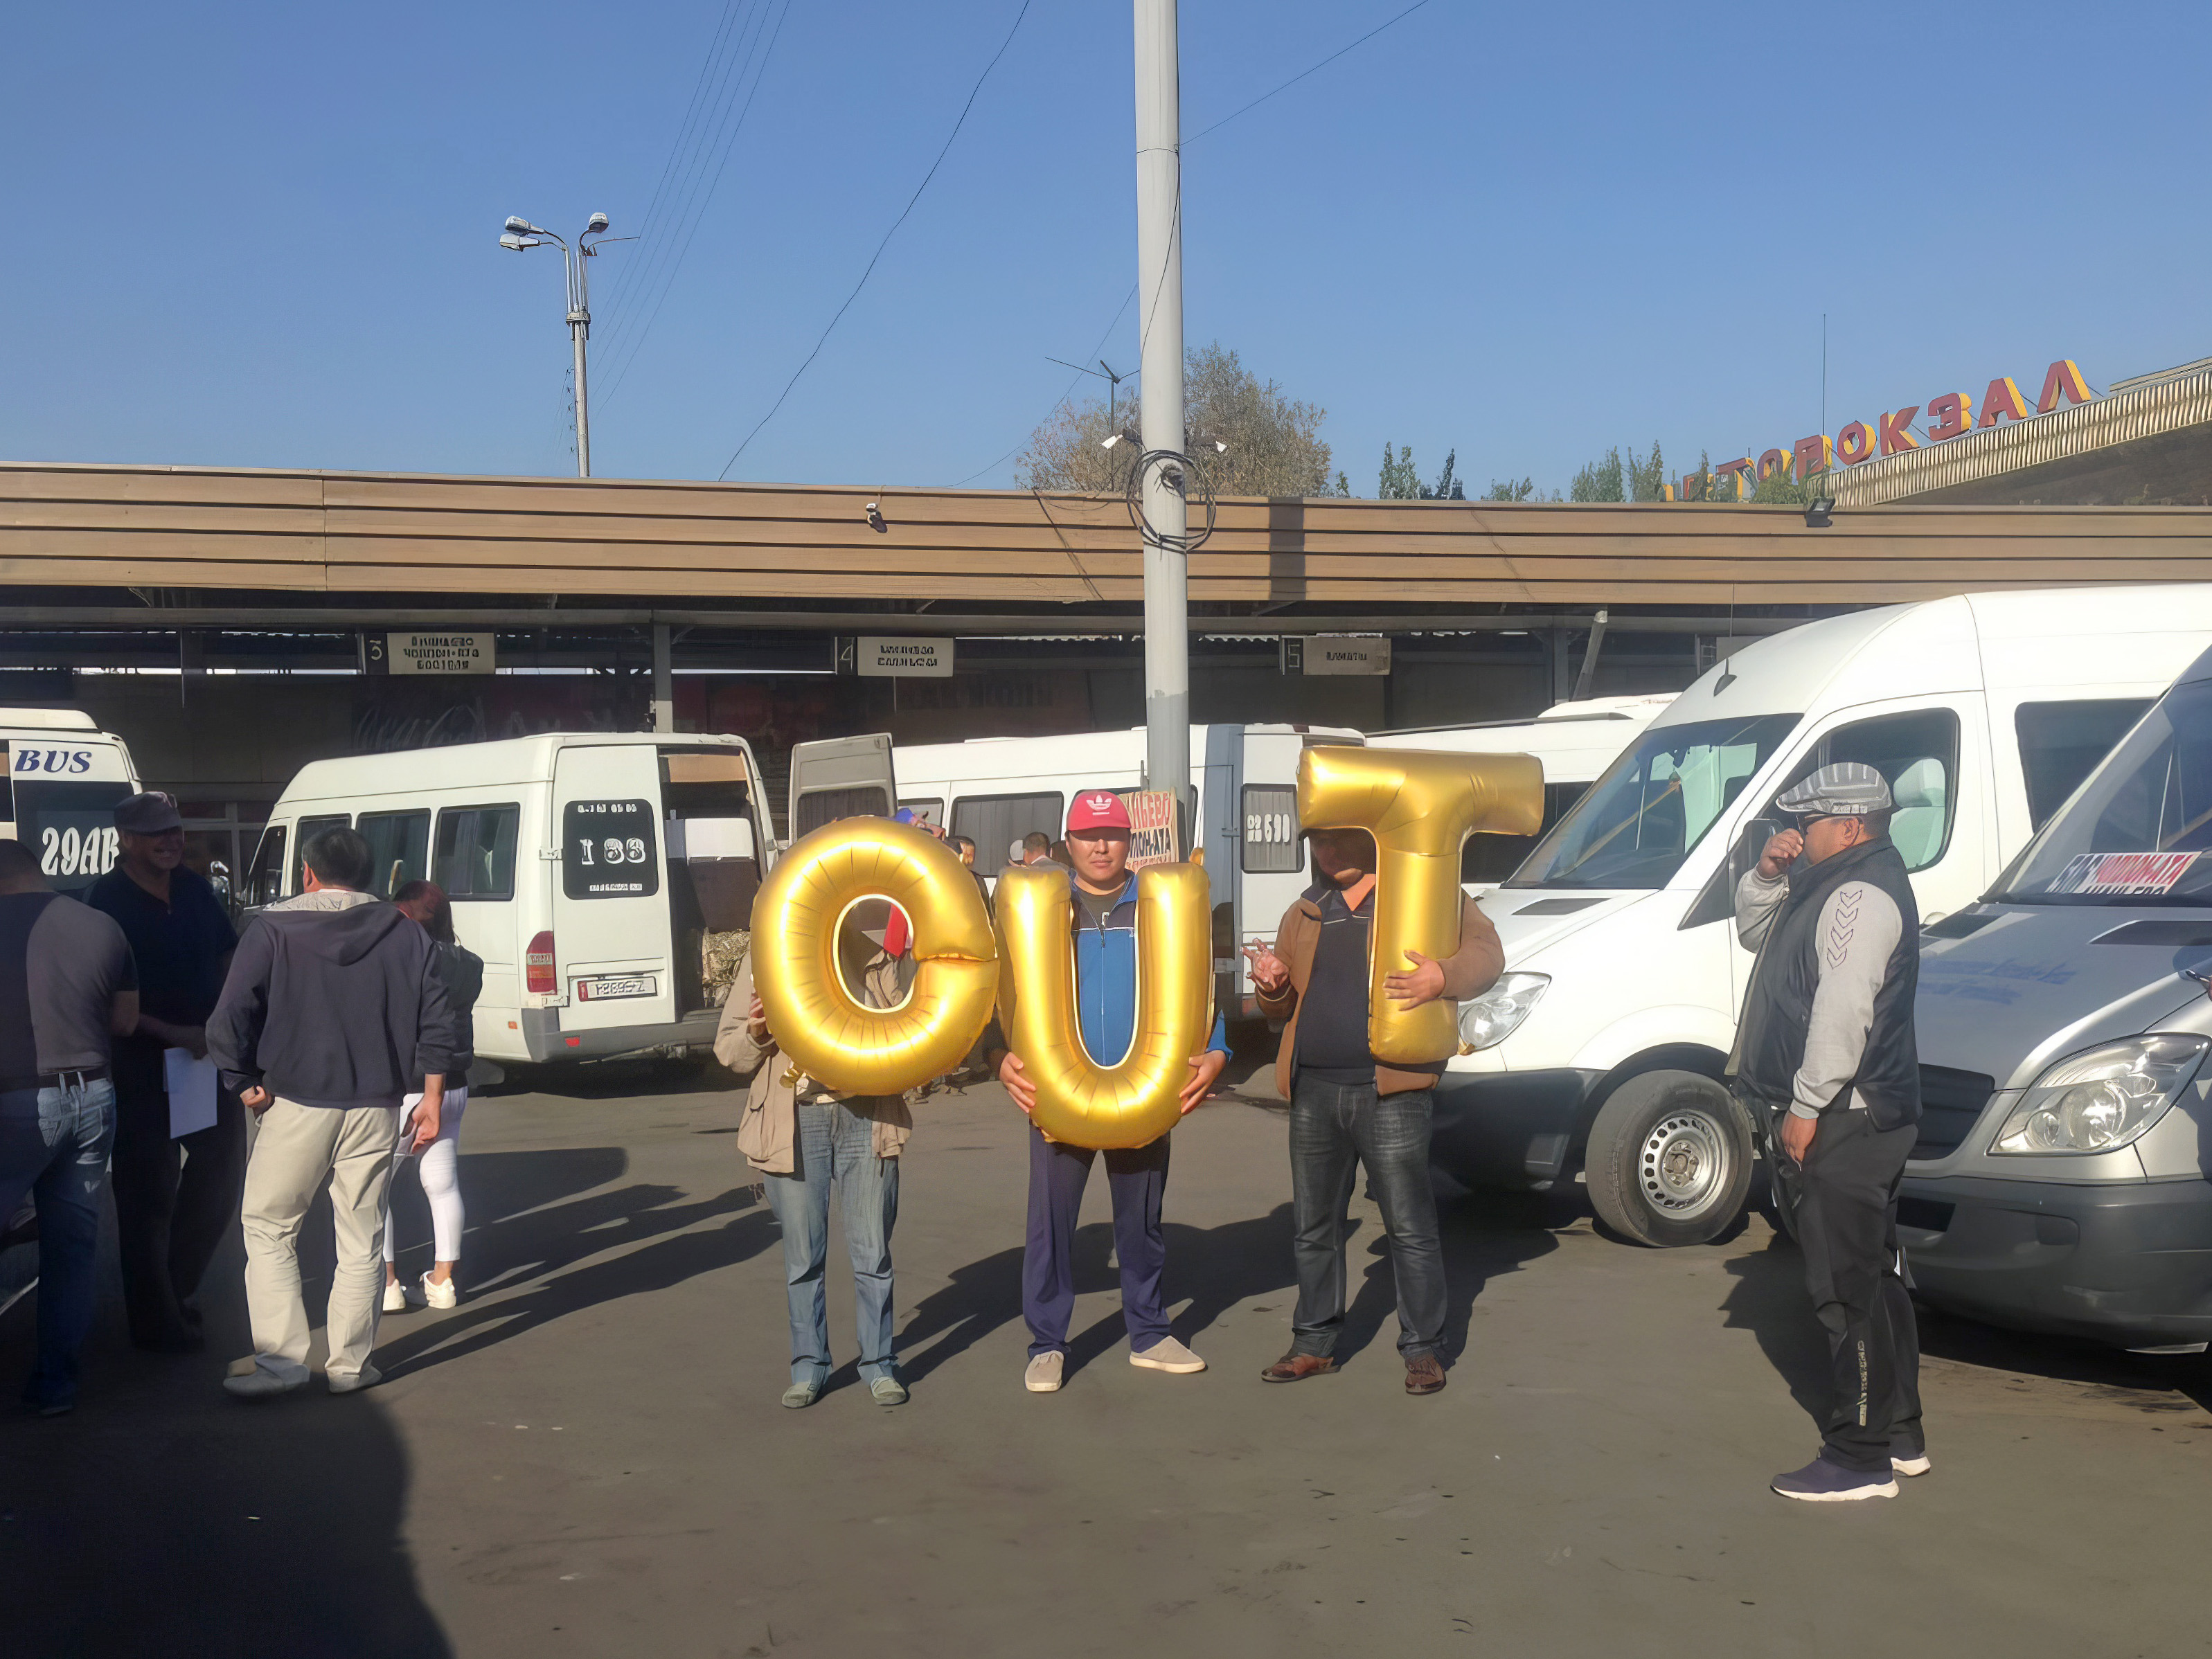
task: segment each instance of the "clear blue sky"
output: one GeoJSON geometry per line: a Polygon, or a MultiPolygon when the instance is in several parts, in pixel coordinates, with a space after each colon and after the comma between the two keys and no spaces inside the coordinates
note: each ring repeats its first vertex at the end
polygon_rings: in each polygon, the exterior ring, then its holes
{"type": "MultiPolygon", "coordinates": [[[[2205,63],[2212,60],[2212,9],[2200,5],[1503,5],[1435,0],[1390,31],[1188,149],[1187,328],[1328,410],[1325,431],[1358,493],[1370,493],[1383,441],[1411,442],[1425,475],[1453,446],[1474,484],[1528,472],[1548,489],[1604,447],[1662,440],[1672,466],[1788,443],[1819,427],[1820,314],[1829,314],[1830,425],[2011,374],[2032,398],[2051,358],[2074,356],[2093,385],[2209,355],[2205,63]]],[[[28,8],[10,15],[1,123],[11,204],[0,458],[550,474],[569,471],[558,252],[500,251],[499,223],[516,212],[568,234],[603,210],[621,234],[644,219],[720,21],[724,0],[324,7],[173,2],[28,8]]],[[[827,348],[732,477],[873,484],[958,483],[1019,443],[1069,380],[1045,358],[1090,353],[1135,280],[1130,6],[1036,0],[946,161],[827,348]]],[[[1019,0],[793,0],[744,123],[649,334],[639,278],[675,250],[626,243],[595,263],[594,463],[602,475],[712,477],[774,399],[927,167],[1019,0]]],[[[1184,0],[1183,125],[1193,133],[1403,8],[1406,0],[1184,0]]],[[[1105,343],[1118,368],[1136,357],[1133,307],[1105,343]]]]}

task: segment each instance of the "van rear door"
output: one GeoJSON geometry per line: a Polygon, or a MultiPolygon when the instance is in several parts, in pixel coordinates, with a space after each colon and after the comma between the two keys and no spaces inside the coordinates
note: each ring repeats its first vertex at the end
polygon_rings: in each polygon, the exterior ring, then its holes
{"type": "Polygon", "coordinates": [[[77,896],[114,866],[120,848],[113,817],[114,805],[137,791],[127,753],[106,735],[59,732],[11,734],[0,739],[0,833],[9,834],[35,854],[49,885],[59,892],[77,896]]]}
{"type": "Polygon", "coordinates": [[[865,815],[891,816],[896,797],[890,736],[885,732],[799,744],[791,750],[787,832],[792,842],[836,818],[865,815]]]}
{"type": "Polygon", "coordinates": [[[553,891],[554,951],[558,988],[566,998],[560,1021],[563,1033],[673,1023],[678,1014],[670,953],[669,892],[662,835],[659,756],[648,743],[562,747],[556,758],[553,805],[557,859],[553,891]]]}

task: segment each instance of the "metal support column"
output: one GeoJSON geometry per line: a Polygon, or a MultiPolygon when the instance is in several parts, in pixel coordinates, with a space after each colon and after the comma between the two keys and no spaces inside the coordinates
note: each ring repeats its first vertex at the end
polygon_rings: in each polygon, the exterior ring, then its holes
{"type": "Polygon", "coordinates": [[[672,695],[672,668],[670,624],[656,622],[651,627],[653,689],[653,729],[657,734],[666,735],[675,732],[672,695]]]}
{"type": "MultiPolygon", "coordinates": [[[[1144,451],[1182,454],[1184,434],[1177,0],[1133,0],[1135,119],[1139,227],[1141,440],[1144,451]]],[[[1147,787],[1170,789],[1188,804],[1190,784],[1186,516],[1183,471],[1175,461],[1140,461],[1146,530],[1143,551],[1147,787]]]]}

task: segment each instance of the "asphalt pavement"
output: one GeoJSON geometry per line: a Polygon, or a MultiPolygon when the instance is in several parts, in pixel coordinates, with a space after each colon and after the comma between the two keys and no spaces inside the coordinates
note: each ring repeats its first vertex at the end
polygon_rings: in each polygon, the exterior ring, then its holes
{"type": "MultiPolygon", "coordinates": [[[[917,1107],[895,1243],[908,1406],[879,1407],[854,1376],[851,1281],[833,1237],[830,1298],[839,1373],[811,1410],[781,1408],[788,1358],[777,1231],[732,1139],[735,1097],[615,1064],[471,1102],[460,1160],[470,1216],[459,1309],[387,1317],[380,1333],[380,1389],[242,1406],[219,1391],[222,1362],[247,1348],[235,1249],[210,1277],[207,1355],[139,1356],[125,1343],[111,1266],[80,1410],[66,1419],[0,1419],[0,1650],[12,1656],[1029,1656],[1421,1654],[2171,1656],[2212,1650],[2203,1540],[2212,1533],[2212,1366],[2199,1358],[2124,1357],[1929,1316],[1924,1384],[1932,1472],[1887,1503],[1806,1507],[1772,1497],[1765,1482],[1817,1449],[1807,1405],[1826,1365],[1793,1249],[1755,1216],[1724,1243],[1667,1253],[1602,1238],[1577,1198],[1451,1194],[1444,1204],[1453,1369],[1441,1395],[1407,1396],[1376,1212],[1356,1200],[1348,1362],[1337,1376],[1270,1387],[1256,1373],[1287,1347],[1291,1262],[1284,1118],[1261,1073],[1177,1130],[1168,1192],[1168,1291],[1176,1333],[1211,1363],[1201,1376],[1169,1376],[1127,1364],[1102,1176],[1089,1195],[1069,1382],[1058,1395],[1025,1395],[1018,1285],[1025,1181],[1024,1126],[994,1085],[935,1095],[917,1107]]],[[[11,1391],[33,1346],[28,1301],[0,1316],[0,1374],[11,1391]]],[[[414,1271],[427,1264],[427,1213],[410,1177],[398,1211],[414,1271]]],[[[308,1234],[309,1261],[327,1260],[328,1219],[308,1234]]]]}

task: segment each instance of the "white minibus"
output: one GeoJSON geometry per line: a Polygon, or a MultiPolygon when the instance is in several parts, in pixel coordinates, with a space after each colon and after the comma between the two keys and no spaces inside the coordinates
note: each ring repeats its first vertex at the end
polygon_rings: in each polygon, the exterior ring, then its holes
{"type": "Polygon", "coordinates": [[[1437,1093],[1437,1160],[1463,1179],[1546,1188],[1582,1176],[1600,1217],[1622,1234],[1650,1244],[1686,1244],[1715,1237],[1741,1212],[1751,1176],[1752,1127],[1721,1082],[1753,956],[1736,943],[1731,919],[1734,881],[1778,823],[1771,805],[1781,790],[1823,763],[1850,759],[1874,764],[1889,781],[1897,806],[1890,830],[1911,872],[1924,924],[1970,904],[2172,678],[2212,641],[2212,585],[1985,593],[1896,606],[1816,621],[1743,647],[1685,690],[1547,835],[1518,872],[1480,899],[1505,945],[1507,972],[1490,994],[1462,1006],[1462,1055],[1451,1061],[1437,1093]]]}
{"type": "MultiPolygon", "coordinates": [[[[1191,726],[1191,785],[1196,794],[1192,845],[1204,848],[1212,898],[1218,1005],[1231,1018],[1257,1015],[1241,941],[1255,937],[1272,938],[1282,914],[1310,882],[1295,806],[1298,755],[1307,744],[1360,744],[1362,734],[1347,727],[1209,724],[1191,726]]],[[[899,747],[892,752],[899,805],[977,845],[976,869],[988,879],[1018,855],[1019,842],[1030,832],[1060,839],[1069,799],[1086,787],[1127,791],[1145,788],[1146,732],[1133,730],[899,747]]]]}
{"type": "Polygon", "coordinates": [[[428,877],[449,895],[459,938],[486,963],[474,1024],[477,1054],[495,1061],[541,1061],[651,1052],[673,1055],[709,1049],[717,1018],[707,958],[715,937],[749,927],[751,900],[774,848],[757,763],[744,739],[727,735],[559,733],[313,763],[300,769],[273,810],[247,878],[248,902],[260,906],[301,890],[301,847],[323,830],[349,823],[368,839],[375,858],[376,891],[386,896],[406,880],[428,877]]]}
{"type": "Polygon", "coordinates": [[[1530,720],[1401,730],[1368,734],[1367,746],[1452,752],[1531,755],[1544,767],[1545,801],[1543,821],[1536,836],[1479,835],[1469,839],[1462,857],[1462,880],[1473,890],[1495,885],[1515,871],[1540,837],[1640,733],[1674,701],[1675,692],[1586,699],[1557,704],[1530,720]]]}
{"type": "Polygon", "coordinates": [[[112,812],[118,801],[139,790],[130,752],[121,738],[100,730],[91,717],[77,710],[0,708],[0,764],[4,764],[4,782],[0,784],[0,837],[19,839],[37,854],[43,873],[54,890],[77,896],[112,867],[120,848],[112,812]]]}

